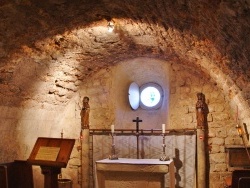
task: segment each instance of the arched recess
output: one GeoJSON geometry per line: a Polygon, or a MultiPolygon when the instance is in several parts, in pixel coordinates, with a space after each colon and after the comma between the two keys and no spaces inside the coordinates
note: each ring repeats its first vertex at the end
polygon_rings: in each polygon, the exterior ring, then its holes
{"type": "MultiPolygon", "coordinates": [[[[71,103],[79,86],[94,75],[98,75],[100,70],[111,67],[116,64],[129,58],[142,57],[157,58],[195,69],[199,69],[214,81],[225,95],[228,103],[232,104],[232,114],[237,104],[240,112],[239,118],[249,126],[249,105],[235,81],[229,74],[228,67],[224,69],[217,65],[225,61],[230,65],[235,64],[231,60],[232,52],[224,50],[229,46],[233,47],[239,36],[234,37],[230,35],[230,41],[216,39],[217,34],[224,35],[223,30],[230,28],[240,29],[235,22],[231,22],[232,18],[241,19],[241,23],[245,23],[244,16],[244,9],[237,11],[229,4],[216,2],[209,6],[205,4],[198,5],[196,0],[187,4],[178,2],[174,3],[170,2],[155,4],[151,2],[145,9],[135,7],[141,7],[139,1],[130,1],[130,4],[119,0],[116,6],[103,3],[96,5],[94,0],[87,6],[78,0],[76,4],[68,4],[67,8],[61,11],[64,6],[57,6],[52,10],[48,10],[49,4],[41,2],[37,6],[28,1],[23,1],[17,6],[7,5],[4,18],[8,18],[9,10],[13,16],[19,17],[18,22],[14,21],[16,17],[11,17],[7,26],[0,29],[10,28],[10,32],[2,32],[4,43],[7,47],[1,45],[3,67],[1,67],[2,74],[1,97],[3,123],[2,130],[4,140],[8,140],[5,135],[17,136],[20,140],[2,142],[2,146],[8,155],[0,157],[9,161],[14,156],[26,157],[31,147],[29,133],[34,141],[40,130],[47,129],[41,134],[48,135],[55,135],[60,132],[65,123],[62,117],[66,114],[77,118],[77,113],[70,114],[71,110],[70,106],[76,106],[71,103]],[[95,12],[107,14],[107,10],[112,10],[124,4],[122,11],[109,12],[118,24],[115,33],[107,35],[104,31],[107,23],[105,19],[98,17],[95,12]],[[218,31],[208,35],[211,30],[211,22],[201,20],[210,16],[215,20],[219,17],[223,18],[230,17],[227,21],[221,20],[215,23],[220,26],[218,31]],[[162,22],[162,11],[157,11],[156,7],[165,7],[167,11],[163,14],[166,22],[162,22]],[[148,15],[144,19],[139,15],[145,15],[149,12],[157,16],[148,15]],[[72,13],[68,14],[67,10],[75,10],[77,16],[72,13]],[[24,23],[34,23],[38,20],[38,25],[34,24],[28,26],[24,23]],[[190,11],[189,6],[193,7],[194,12],[190,11]],[[18,28],[17,33],[11,28],[18,28]],[[53,113],[45,110],[52,109],[53,113]],[[15,152],[16,145],[20,146],[15,152]],[[200,33],[196,29],[200,26],[200,33]],[[223,7],[226,13],[222,13],[223,7]],[[231,23],[229,28],[226,24],[231,23]],[[208,12],[207,16],[202,14],[208,12]],[[215,7],[217,12],[214,14],[215,7]],[[204,8],[208,10],[203,12],[204,8]],[[35,12],[40,14],[31,14],[35,12]],[[42,124],[46,121],[46,125],[42,124]]],[[[248,31],[246,23],[242,30],[248,31]]],[[[235,51],[242,50],[235,45],[235,51]]],[[[229,35],[225,33],[226,37],[221,39],[226,39],[229,35]]],[[[70,128],[77,127],[76,123],[70,128]]]]}

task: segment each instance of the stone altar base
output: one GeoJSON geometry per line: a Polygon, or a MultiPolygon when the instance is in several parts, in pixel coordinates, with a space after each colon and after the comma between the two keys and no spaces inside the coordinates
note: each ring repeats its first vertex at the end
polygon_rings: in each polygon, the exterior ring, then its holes
{"type": "Polygon", "coordinates": [[[95,187],[102,188],[111,188],[115,187],[124,188],[164,188],[165,180],[164,176],[166,173],[170,173],[170,188],[174,188],[175,183],[174,176],[174,165],[172,160],[168,161],[159,161],[159,159],[123,159],[113,160],[105,159],[96,162],[97,182],[97,186],[95,187]]]}
{"type": "Polygon", "coordinates": [[[104,175],[104,178],[100,184],[99,188],[103,187],[108,188],[114,187],[125,188],[129,188],[127,187],[134,188],[160,188],[164,187],[164,179],[159,175],[155,175],[157,174],[152,175],[152,173],[145,173],[143,174],[134,172],[130,173],[126,172],[118,172],[120,173],[114,172],[109,172],[104,175]]]}

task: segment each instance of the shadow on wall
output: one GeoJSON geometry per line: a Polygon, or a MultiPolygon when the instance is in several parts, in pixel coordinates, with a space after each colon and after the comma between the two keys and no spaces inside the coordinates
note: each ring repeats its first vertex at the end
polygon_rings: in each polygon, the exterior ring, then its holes
{"type": "Polygon", "coordinates": [[[176,184],[175,186],[176,188],[180,188],[182,187],[178,184],[181,182],[181,177],[179,173],[179,170],[182,168],[183,164],[181,160],[180,159],[180,154],[179,149],[175,148],[175,157],[173,159],[176,170],[175,175],[176,184]]]}

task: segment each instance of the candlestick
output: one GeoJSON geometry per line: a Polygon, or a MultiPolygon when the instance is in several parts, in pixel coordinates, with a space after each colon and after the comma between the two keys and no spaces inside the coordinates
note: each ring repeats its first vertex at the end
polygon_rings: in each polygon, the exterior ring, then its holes
{"type": "Polygon", "coordinates": [[[162,124],[162,132],[164,135],[165,131],[165,124],[162,124]]]}
{"type": "MultiPolygon", "coordinates": [[[[58,176],[58,179],[62,179],[62,174],[61,172],[58,176]]],[[[63,138],[63,130],[62,128],[61,134],[61,138],[63,138]]]]}
{"type": "Polygon", "coordinates": [[[114,125],[111,125],[111,133],[114,133],[114,125]]]}
{"type": "MultiPolygon", "coordinates": [[[[162,146],[163,148],[163,152],[159,160],[161,161],[165,161],[169,160],[169,158],[165,153],[165,146],[166,148],[165,139],[165,134],[162,134],[163,138],[163,142],[162,146]]],[[[165,130],[165,129],[164,128],[164,130],[165,130]]]]}
{"type": "MultiPolygon", "coordinates": [[[[112,143],[111,150],[111,155],[109,157],[110,160],[117,160],[118,158],[115,152],[114,136],[114,134],[111,130],[112,143]]],[[[111,127],[112,129],[112,126],[111,127]]]]}
{"type": "Polygon", "coordinates": [[[238,124],[238,122],[239,116],[238,118],[239,113],[238,109],[238,105],[236,105],[236,117],[235,115],[236,124],[238,124]]]}

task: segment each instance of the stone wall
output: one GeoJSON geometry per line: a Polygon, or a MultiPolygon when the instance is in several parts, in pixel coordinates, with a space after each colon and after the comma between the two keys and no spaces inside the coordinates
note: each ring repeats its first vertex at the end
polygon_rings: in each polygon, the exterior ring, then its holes
{"type": "Polygon", "coordinates": [[[205,146],[209,154],[209,166],[207,166],[209,173],[209,187],[212,188],[224,188],[224,178],[232,173],[228,171],[227,157],[226,159],[225,146],[227,144],[240,144],[241,139],[238,136],[235,129],[234,110],[230,106],[222,92],[217,86],[215,82],[209,78],[205,77],[202,73],[194,69],[186,68],[184,71],[182,66],[171,65],[171,74],[170,78],[171,82],[170,103],[170,120],[172,128],[176,129],[179,128],[192,128],[196,127],[196,122],[195,105],[197,100],[196,93],[201,92],[205,95],[207,104],[209,109],[208,120],[208,145],[205,146]]]}

